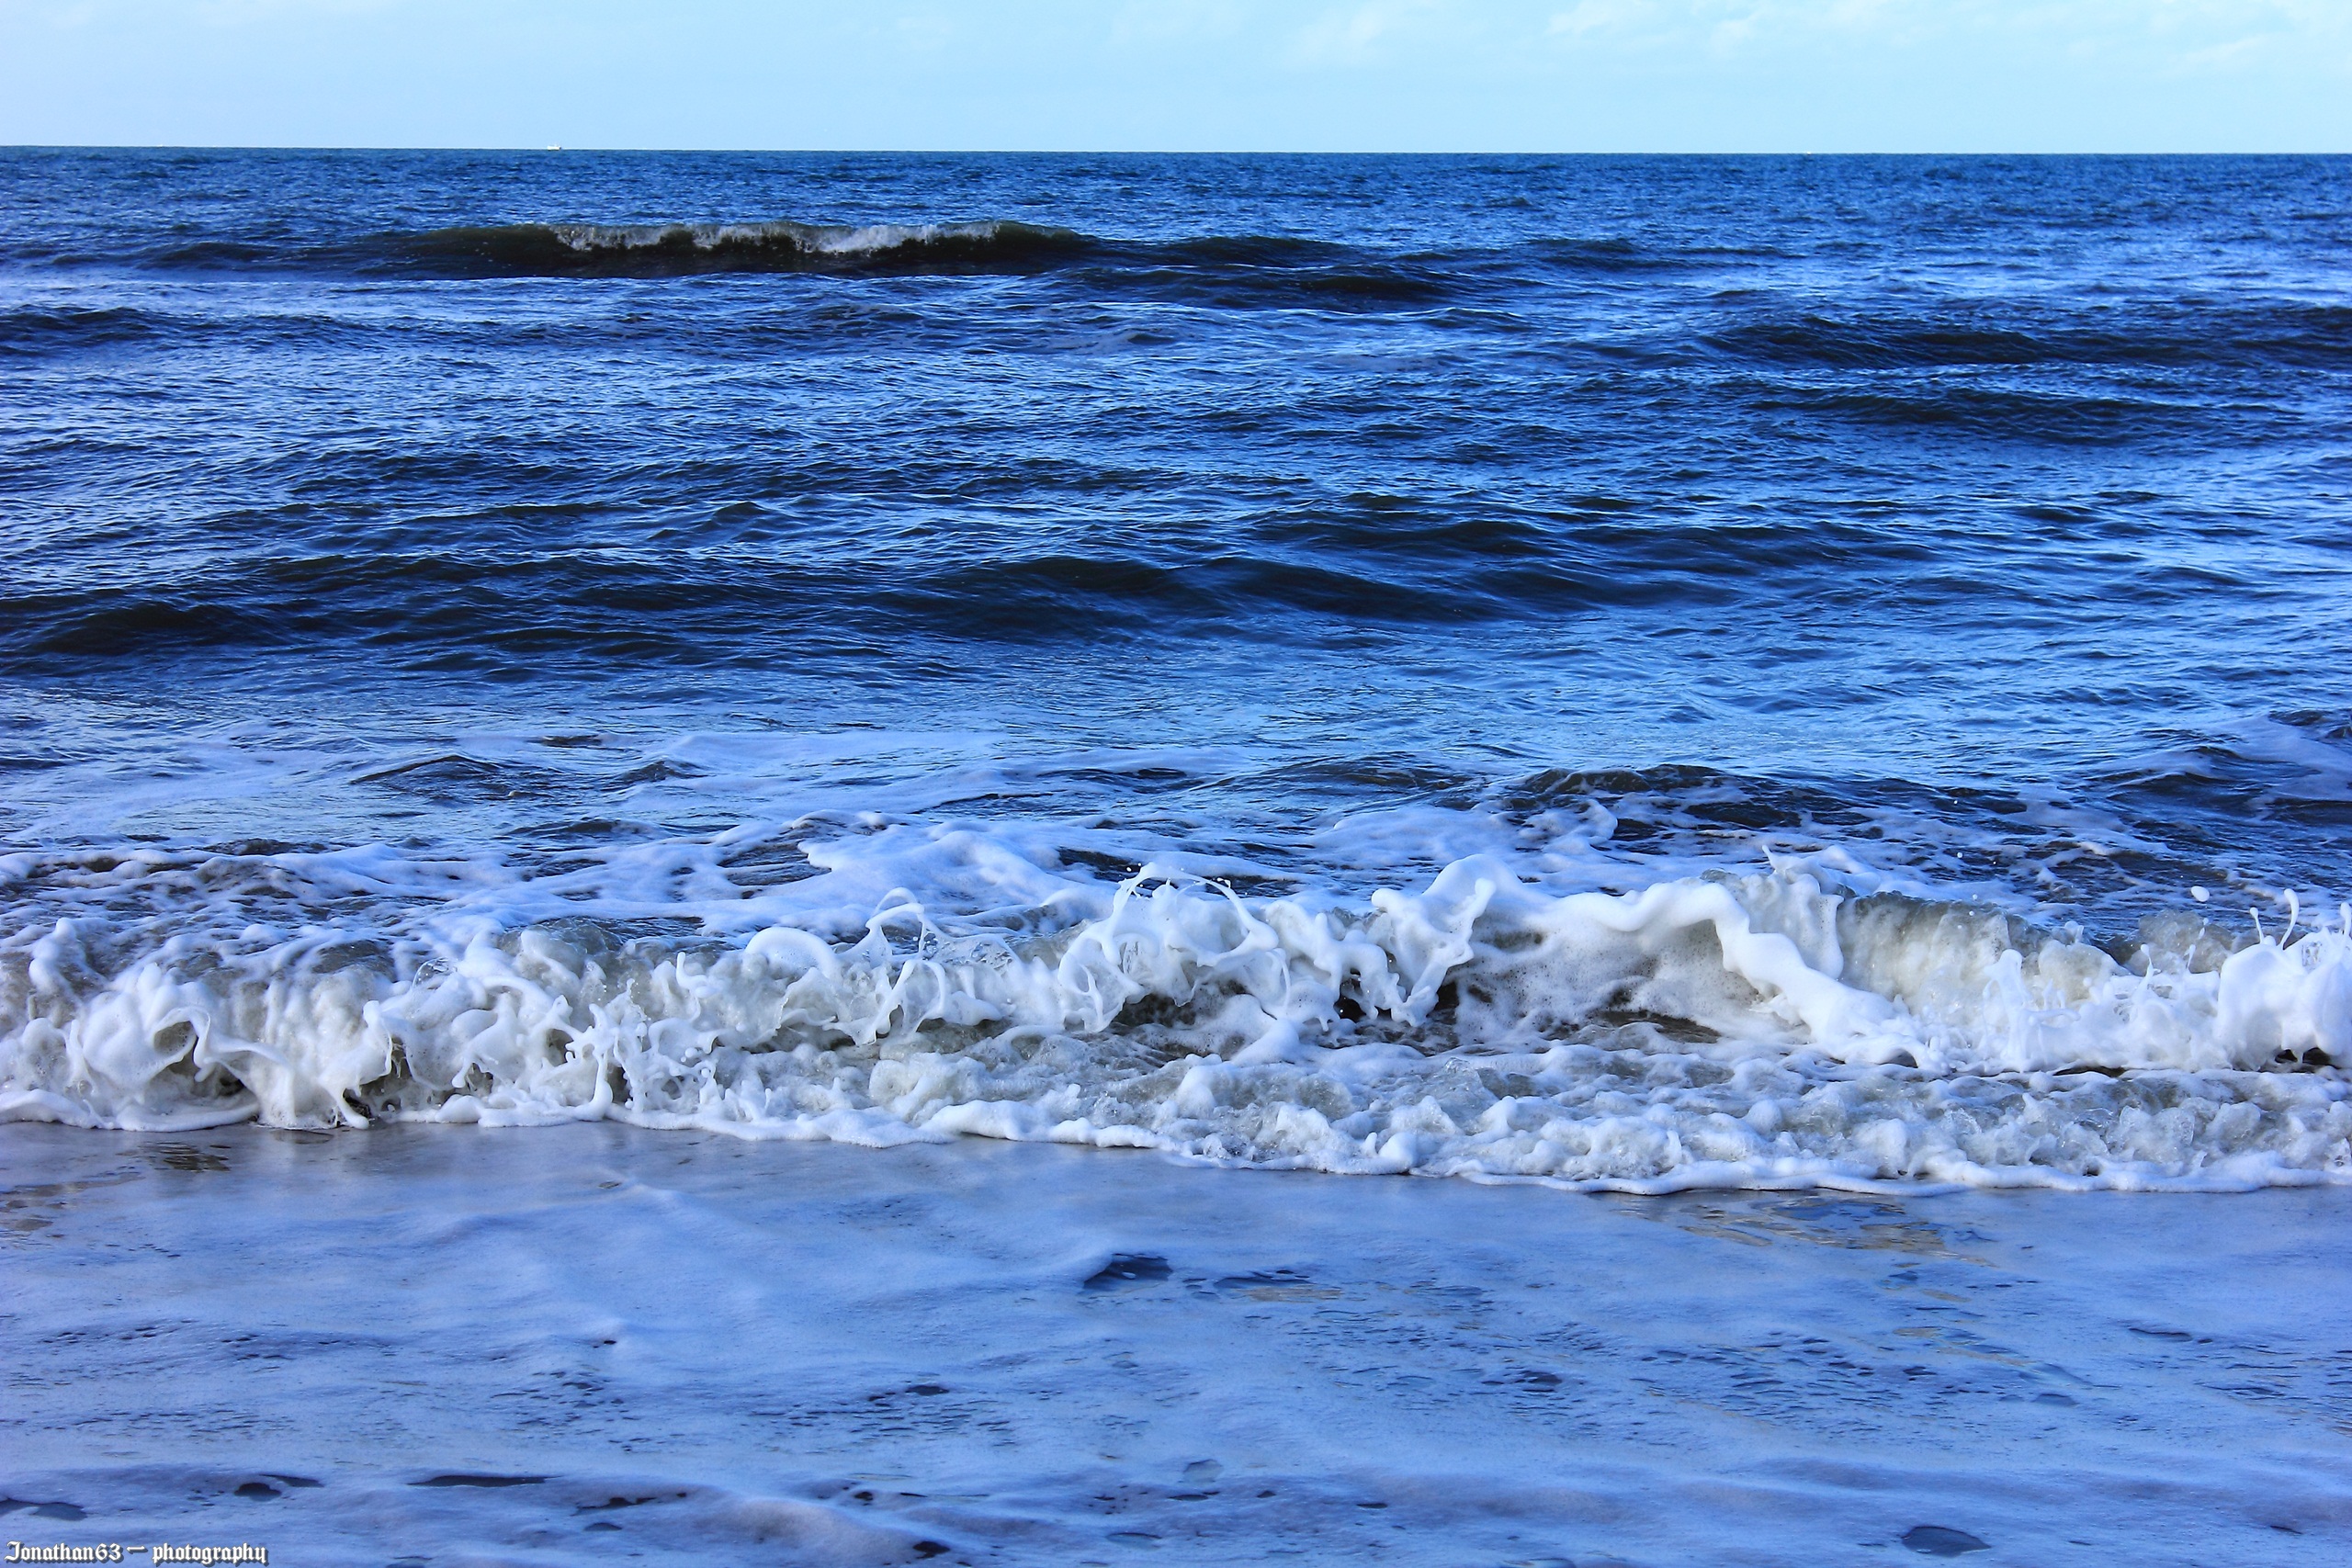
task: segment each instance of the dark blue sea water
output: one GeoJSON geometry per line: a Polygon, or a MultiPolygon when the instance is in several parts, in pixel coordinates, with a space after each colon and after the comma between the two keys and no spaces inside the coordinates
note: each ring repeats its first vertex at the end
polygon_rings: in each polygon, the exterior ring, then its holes
{"type": "MultiPolygon", "coordinates": [[[[1078,1085],[1253,1052],[1311,1078],[1316,1051],[1745,1050],[1919,1074],[2288,1068],[2313,1094],[2352,1028],[2352,970],[2311,931],[2351,888],[2352,164],[2341,159],[1435,158],[12,151],[0,157],[0,703],[9,963],[0,988],[18,1112],[104,1122],[220,1114],[309,1121],[582,1108],[747,1123],[828,1114],[1007,1134],[1139,1125],[1211,1157],[1349,1160],[1264,1130],[1188,1132],[1082,1094],[1039,1112],[1040,1085],[941,1090],[763,1079],[786,1043],[959,1060],[1042,1030],[1078,1085]],[[678,965],[743,964],[764,939],[800,966],[707,981],[732,1000],[689,1026],[678,965]],[[526,1089],[478,1021],[520,1017],[573,1079],[526,1089]],[[546,940],[566,980],[473,976],[427,1007],[420,990],[546,940]],[[675,1023],[699,1088],[630,1066],[675,1023]],[[1781,941],[1836,998],[1805,1000],[1747,940],[1781,941]],[[1355,932],[1380,956],[1333,957],[1283,921],[1355,932]],[[858,1000],[780,999],[829,963],[858,1000]],[[1153,896],[1160,926],[1114,939],[1153,896]]],[[[1681,1147],[1502,1165],[1566,1179],[1642,1179],[1760,1154],[1681,1147]]],[[[1969,1158],[2098,1178],[2109,1156],[2017,1147],[1969,1158]]],[[[1930,1173],[1832,1140],[1774,1156],[1930,1173]]],[[[1433,1169],[1461,1150],[1435,1127],[1380,1158],[1433,1169]]],[[[2318,1137],[2280,1168],[2346,1169],[2346,1145],[2318,1137]]],[[[2132,1168],[2201,1169],[2188,1132],[2132,1168]]]]}

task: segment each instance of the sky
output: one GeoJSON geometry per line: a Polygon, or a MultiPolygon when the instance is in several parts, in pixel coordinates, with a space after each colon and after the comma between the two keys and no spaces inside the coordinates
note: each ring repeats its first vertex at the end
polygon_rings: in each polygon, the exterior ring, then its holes
{"type": "Polygon", "coordinates": [[[831,149],[1468,152],[2352,152],[2352,0],[0,0],[0,143],[831,149]]]}

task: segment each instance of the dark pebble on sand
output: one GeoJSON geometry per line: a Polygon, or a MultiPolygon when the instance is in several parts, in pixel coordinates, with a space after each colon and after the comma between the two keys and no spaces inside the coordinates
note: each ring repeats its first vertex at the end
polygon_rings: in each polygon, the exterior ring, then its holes
{"type": "Polygon", "coordinates": [[[1166,1258],[1154,1255],[1118,1255],[1085,1280],[1083,1289],[1090,1292],[1110,1291],[1162,1281],[1169,1278],[1170,1270],[1166,1258]]]}
{"type": "Polygon", "coordinates": [[[1903,1544],[1915,1552],[1940,1557],[1950,1557],[1988,1549],[1988,1543],[1964,1531],[1931,1525],[1920,1525],[1909,1529],[1900,1539],[1903,1544]]]}

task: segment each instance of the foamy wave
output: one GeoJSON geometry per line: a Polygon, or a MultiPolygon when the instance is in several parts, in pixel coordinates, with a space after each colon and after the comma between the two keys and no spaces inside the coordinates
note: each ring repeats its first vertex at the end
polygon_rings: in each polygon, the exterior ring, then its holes
{"type": "Polygon", "coordinates": [[[568,248],[585,254],[684,247],[708,253],[735,248],[784,248],[812,255],[859,255],[944,242],[986,243],[1001,237],[1007,226],[994,221],[934,224],[815,225],[783,220],[754,223],[673,223],[647,225],[551,224],[548,230],[568,248]]]}
{"type": "Polygon", "coordinates": [[[1001,220],[917,224],[830,225],[778,220],[759,222],[619,224],[571,223],[468,226],[377,237],[333,253],[369,266],[504,276],[565,275],[662,276],[715,272],[1024,272],[1087,253],[1096,243],[1075,231],[1001,220]]]}
{"type": "Polygon", "coordinates": [[[1217,1162],[1344,1172],[1411,1172],[1636,1189],[1891,1181],[2204,1188],[2352,1179],[2352,1107],[2336,1061],[2352,1047],[2352,911],[2327,928],[2234,938],[2188,914],[2148,922],[2130,960],[1993,910],[1866,889],[1820,863],[1666,879],[1628,894],[1545,892],[1493,855],[1456,861],[1422,889],[1250,898],[1159,866],[1107,886],[978,830],[806,845],[811,870],[748,936],[630,937],[611,919],[316,919],[368,881],[346,863],[339,892],[320,857],[261,857],[292,919],[228,931],[92,908],[24,930],[0,948],[0,1115],[141,1129],[254,1119],[286,1126],[359,1125],[381,1118],[519,1125],[583,1118],[879,1145],[960,1134],[1165,1150],[1217,1162]]]}

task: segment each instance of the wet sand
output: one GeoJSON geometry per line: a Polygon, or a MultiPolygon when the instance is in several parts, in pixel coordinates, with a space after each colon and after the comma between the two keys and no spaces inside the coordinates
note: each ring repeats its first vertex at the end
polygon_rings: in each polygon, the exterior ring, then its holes
{"type": "Polygon", "coordinates": [[[1906,1199],[1743,1192],[1635,1200],[1430,1179],[1337,1178],[1184,1168],[1159,1156],[970,1141],[884,1151],[639,1132],[607,1124],[510,1132],[416,1126],[325,1136],[251,1129],[148,1136],[0,1125],[6,1397],[0,1417],[1,1535],[31,1542],[266,1543],[273,1563],[684,1562],[1044,1563],[1815,1564],[1955,1557],[1974,1564],[2335,1564],[2352,1553],[2352,1290],[2341,1248],[2352,1192],[2335,1188],[2210,1197],[1975,1193],[1906,1199]]]}

